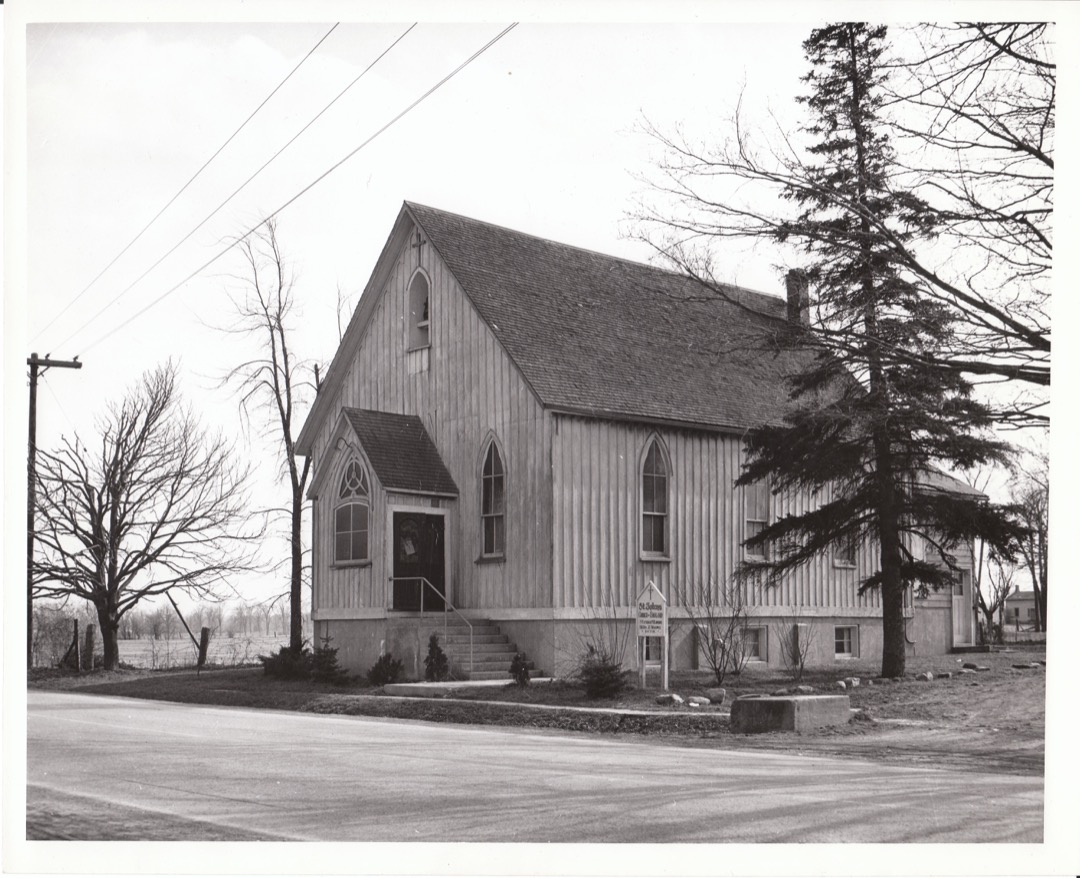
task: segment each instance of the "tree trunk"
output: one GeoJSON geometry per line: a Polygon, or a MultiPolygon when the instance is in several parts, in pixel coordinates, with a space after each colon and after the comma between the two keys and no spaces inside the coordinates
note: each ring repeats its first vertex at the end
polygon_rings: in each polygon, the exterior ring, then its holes
{"type": "Polygon", "coordinates": [[[103,660],[103,669],[107,671],[119,669],[119,652],[118,643],[119,621],[116,617],[115,610],[104,603],[96,607],[104,655],[103,660]]]}
{"type": "Polygon", "coordinates": [[[294,488],[291,515],[291,577],[290,600],[290,649],[297,653],[301,650],[303,638],[302,619],[302,548],[301,537],[302,495],[298,489],[294,488]]]}

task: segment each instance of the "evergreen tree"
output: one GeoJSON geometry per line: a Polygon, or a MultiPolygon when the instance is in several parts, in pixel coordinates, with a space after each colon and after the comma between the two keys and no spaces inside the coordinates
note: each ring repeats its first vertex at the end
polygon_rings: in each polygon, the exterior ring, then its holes
{"type": "Polygon", "coordinates": [[[860,583],[860,591],[880,588],[883,620],[882,676],[899,676],[905,669],[904,594],[909,586],[924,592],[951,584],[957,571],[950,548],[979,534],[994,544],[1004,543],[1007,526],[1004,514],[979,497],[942,490],[935,465],[963,468],[1005,459],[1007,447],[987,435],[992,419],[961,373],[935,367],[935,354],[947,348],[952,330],[949,311],[920,287],[920,280],[896,260],[895,240],[912,245],[934,234],[934,215],[918,197],[891,186],[892,155],[881,116],[886,27],[847,22],[816,29],[803,45],[813,69],[804,79],[812,91],[802,100],[813,116],[805,131],[815,140],[809,151],[818,161],[804,170],[810,185],[790,185],[784,194],[798,207],[798,215],[778,229],[777,238],[800,245],[810,258],[806,276],[816,292],[817,319],[812,327],[793,328],[791,342],[807,349],[806,367],[792,378],[790,407],[782,423],[752,430],[747,439],[748,461],[738,485],[767,480],[774,494],[806,493],[820,501],[807,511],[782,517],[747,540],[747,546],[770,556],[744,565],[741,573],[772,583],[831,548],[867,542],[875,546],[879,569],[860,583]],[[943,564],[932,563],[911,553],[911,534],[930,540],[943,564]],[[859,205],[856,212],[835,209],[836,200],[859,205]]]}

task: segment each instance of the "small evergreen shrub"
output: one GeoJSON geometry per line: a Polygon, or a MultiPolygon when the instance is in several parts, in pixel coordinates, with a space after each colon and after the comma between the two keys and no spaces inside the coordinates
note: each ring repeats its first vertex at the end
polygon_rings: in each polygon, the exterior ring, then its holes
{"type": "Polygon", "coordinates": [[[591,699],[612,698],[618,695],[628,687],[628,679],[629,673],[623,670],[620,662],[615,661],[611,656],[591,648],[582,660],[577,673],[578,678],[585,691],[586,696],[591,699]]]}
{"type": "Polygon", "coordinates": [[[524,653],[516,653],[510,665],[510,675],[514,682],[520,687],[526,687],[530,681],[530,673],[527,660],[524,653]]]}
{"type": "Polygon", "coordinates": [[[328,636],[322,639],[322,645],[316,648],[313,653],[311,663],[311,675],[313,680],[320,683],[343,684],[347,680],[348,672],[340,666],[337,657],[338,649],[330,646],[332,638],[328,636]]]}
{"type": "Polygon", "coordinates": [[[440,646],[437,634],[432,633],[429,640],[428,653],[425,659],[425,680],[436,682],[446,680],[449,676],[450,670],[448,658],[440,646]]]}
{"type": "Polygon", "coordinates": [[[367,673],[367,680],[373,686],[381,686],[398,682],[403,672],[403,662],[393,658],[391,653],[386,653],[381,656],[367,673]]]}
{"type": "Polygon", "coordinates": [[[264,674],[281,679],[306,679],[310,677],[312,669],[312,653],[306,648],[301,648],[298,652],[287,646],[282,646],[276,654],[258,656],[259,660],[264,666],[264,674]]]}

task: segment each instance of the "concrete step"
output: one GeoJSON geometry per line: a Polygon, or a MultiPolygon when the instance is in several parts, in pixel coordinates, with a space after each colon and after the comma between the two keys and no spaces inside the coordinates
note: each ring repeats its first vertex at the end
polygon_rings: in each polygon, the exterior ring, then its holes
{"type": "MultiPolygon", "coordinates": [[[[508,683],[513,682],[509,674],[509,668],[502,671],[478,671],[471,675],[470,681],[479,681],[504,680],[508,683]]],[[[533,679],[544,676],[542,672],[533,668],[530,672],[530,679],[533,679]]]]}
{"type": "MultiPolygon", "coordinates": [[[[485,625],[481,626],[473,626],[472,633],[474,637],[481,636],[503,636],[498,626],[494,625],[485,625]]],[[[470,629],[466,626],[448,626],[446,630],[446,638],[465,637],[469,637],[470,629]]],[[[444,636],[441,630],[438,632],[441,638],[444,636]]]]}
{"type": "MultiPolygon", "coordinates": [[[[499,626],[487,620],[471,620],[473,655],[471,680],[510,680],[509,669],[514,657],[518,651],[507,635],[501,633],[499,626]]],[[[441,638],[441,646],[453,665],[468,674],[470,665],[470,626],[460,619],[452,619],[441,638]]],[[[538,676],[542,673],[530,663],[530,676],[538,676]]]]}
{"type": "MultiPolygon", "coordinates": [[[[513,645],[507,643],[504,636],[502,642],[474,642],[472,647],[475,654],[488,653],[496,653],[500,654],[507,653],[512,657],[515,652],[513,645]]],[[[470,647],[468,641],[440,645],[448,655],[468,656],[470,647]]]]}

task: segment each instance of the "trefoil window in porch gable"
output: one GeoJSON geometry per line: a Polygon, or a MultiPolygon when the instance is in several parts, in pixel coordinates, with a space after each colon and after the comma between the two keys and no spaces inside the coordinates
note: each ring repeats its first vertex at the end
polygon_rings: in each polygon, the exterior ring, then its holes
{"type": "Polygon", "coordinates": [[[366,471],[358,461],[351,461],[344,471],[339,489],[335,514],[335,563],[356,563],[370,560],[369,545],[370,491],[366,471]]]}

